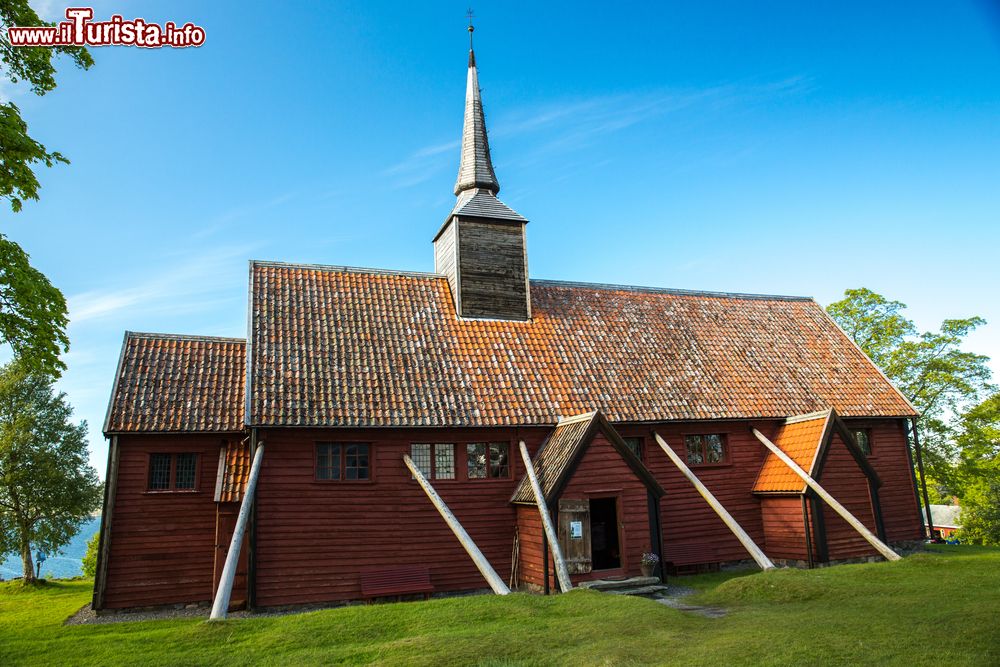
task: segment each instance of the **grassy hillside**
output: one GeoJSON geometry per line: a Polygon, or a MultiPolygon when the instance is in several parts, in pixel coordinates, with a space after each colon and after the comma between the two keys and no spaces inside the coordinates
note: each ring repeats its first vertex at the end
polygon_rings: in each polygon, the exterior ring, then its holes
{"type": "Polygon", "coordinates": [[[702,590],[697,601],[729,608],[731,614],[718,620],[676,611],[655,602],[584,591],[549,597],[516,594],[505,598],[487,596],[344,608],[295,615],[211,624],[196,620],[164,621],[64,627],[63,621],[90,599],[90,581],[55,582],[37,589],[24,589],[17,583],[0,584],[0,664],[138,664],[145,665],[370,663],[432,665],[593,665],[660,664],[710,665],[769,664],[929,664],[1000,665],[1000,550],[953,547],[897,562],[847,566],[811,571],[788,570],[730,578],[713,576],[695,582],[702,590]]]}

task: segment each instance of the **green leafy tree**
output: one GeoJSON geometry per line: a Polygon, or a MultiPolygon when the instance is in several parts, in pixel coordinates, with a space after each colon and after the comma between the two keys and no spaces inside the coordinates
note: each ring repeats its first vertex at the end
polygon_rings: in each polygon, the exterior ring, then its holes
{"type": "Polygon", "coordinates": [[[965,542],[990,546],[1000,546],[1000,394],[995,394],[961,416],[959,433],[955,441],[960,456],[956,469],[956,489],[962,500],[960,539],[965,542]]]}
{"type": "Polygon", "coordinates": [[[0,234],[0,340],[9,344],[24,364],[40,374],[55,376],[66,367],[60,358],[60,353],[68,349],[69,343],[65,330],[68,323],[67,306],[64,296],[43,274],[30,265],[29,257],[20,246],[10,241],[0,234]]]}
{"type": "Polygon", "coordinates": [[[0,553],[18,552],[22,560],[25,581],[30,582],[35,579],[32,561],[32,546],[55,554],[75,535],[81,525],[100,505],[102,487],[93,468],[89,466],[86,439],[86,423],[73,424],[71,420],[72,411],[63,394],[55,394],[50,379],[28,369],[16,360],[0,368],[0,553]]]}
{"type": "Polygon", "coordinates": [[[97,564],[97,557],[99,548],[100,536],[99,530],[91,538],[88,542],[86,552],[82,560],[82,570],[84,576],[92,578],[96,576],[97,564]]]}
{"type": "Polygon", "coordinates": [[[867,288],[845,290],[845,298],[830,305],[826,310],[912,403],[920,415],[918,425],[923,436],[927,476],[951,490],[957,486],[955,463],[958,456],[955,420],[993,388],[990,382],[989,357],[961,349],[968,334],[986,322],[978,317],[945,320],[938,331],[918,333],[916,326],[902,314],[906,304],[889,300],[867,288]]]}
{"type": "MultiPolygon", "coordinates": [[[[26,82],[34,94],[41,96],[56,88],[54,58],[59,54],[65,55],[78,67],[86,69],[93,65],[93,60],[86,48],[75,46],[40,47],[15,47],[6,38],[8,26],[36,26],[53,24],[42,21],[26,0],[0,0],[0,29],[4,37],[0,41],[0,60],[3,66],[3,76],[12,83],[26,82]]],[[[21,211],[24,199],[38,200],[39,184],[33,167],[40,164],[50,167],[59,162],[68,163],[67,159],[56,151],[51,151],[28,135],[28,124],[22,119],[19,108],[12,102],[0,102],[0,197],[8,199],[14,212],[21,211]]]]}

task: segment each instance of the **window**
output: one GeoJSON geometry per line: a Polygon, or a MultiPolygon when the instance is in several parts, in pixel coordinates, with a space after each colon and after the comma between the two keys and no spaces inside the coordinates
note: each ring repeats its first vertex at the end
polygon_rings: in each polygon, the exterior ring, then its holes
{"type": "Polygon", "coordinates": [[[643,445],[644,439],[641,437],[625,437],[624,440],[627,446],[638,459],[643,460],[643,445]]]}
{"type": "Polygon", "coordinates": [[[467,473],[468,479],[508,478],[510,474],[509,459],[509,443],[497,442],[490,443],[467,443],[467,473]]]}
{"type": "Polygon", "coordinates": [[[370,468],[369,445],[360,443],[316,443],[316,478],[320,480],[345,481],[370,480],[370,468]]]}
{"type": "Polygon", "coordinates": [[[149,456],[148,491],[195,491],[197,487],[197,465],[198,455],[194,453],[186,453],[174,454],[156,453],[149,456]]]}
{"type": "Polygon", "coordinates": [[[425,477],[436,479],[455,479],[455,445],[450,443],[429,444],[425,443],[413,443],[411,447],[411,458],[416,466],[425,477]]]}
{"type": "Polygon", "coordinates": [[[854,436],[857,444],[860,449],[865,456],[871,456],[872,453],[870,429],[858,429],[853,431],[854,436]]]}
{"type": "Polygon", "coordinates": [[[726,450],[724,436],[720,434],[707,434],[703,435],[685,435],[685,442],[688,465],[700,465],[724,463],[726,459],[726,450]]]}

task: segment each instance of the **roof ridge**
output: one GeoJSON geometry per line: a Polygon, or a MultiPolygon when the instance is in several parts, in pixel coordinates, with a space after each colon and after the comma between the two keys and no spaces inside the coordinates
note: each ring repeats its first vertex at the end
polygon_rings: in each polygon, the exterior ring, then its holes
{"type": "Polygon", "coordinates": [[[557,423],[556,427],[562,426],[582,421],[587,421],[594,418],[598,411],[593,409],[592,411],[568,417],[561,417],[557,423]]]}
{"type": "Polygon", "coordinates": [[[246,338],[187,334],[179,334],[152,332],[142,332],[126,330],[125,334],[127,339],[138,338],[169,340],[198,341],[227,342],[231,342],[246,343],[246,338]]]}
{"type": "Polygon", "coordinates": [[[531,279],[529,283],[543,286],[566,287],[582,287],[607,290],[671,294],[682,296],[702,296],[720,298],[732,298],[754,300],[798,301],[806,302],[815,301],[814,297],[781,295],[759,294],[698,290],[617,284],[597,283],[543,279],[531,279]]]}
{"type": "Polygon", "coordinates": [[[282,268],[295,268],[336,273],[357,273],[373,275],[393,275],[424,278],[447,278],[442,273],[410,271],[340,265],[332,265],[286,262],[263,260],[256,260],[250,259],[251,267],[258,266],[264,266],[282,268]]]}
{"type": "Polygon", "coordinates": [[[829,417],[833,409],[829,408],[828,409],[787,417],[784,422],[784,424],[791,424],[814,420],[829,417]]]}

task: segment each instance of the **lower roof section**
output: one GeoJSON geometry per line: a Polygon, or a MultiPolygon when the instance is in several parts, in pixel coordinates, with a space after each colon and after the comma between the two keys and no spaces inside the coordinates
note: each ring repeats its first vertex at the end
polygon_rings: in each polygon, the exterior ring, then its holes
{"type": "Polygon", "coordinates": [[[244,393],[246,366],[245,343],[243,339],[132,332],[126,332],[104,427],[105,434],[136,432],[149,433],[182,432],[200,433],[221,432],[234,433],[244,429],[244,393]]]}

